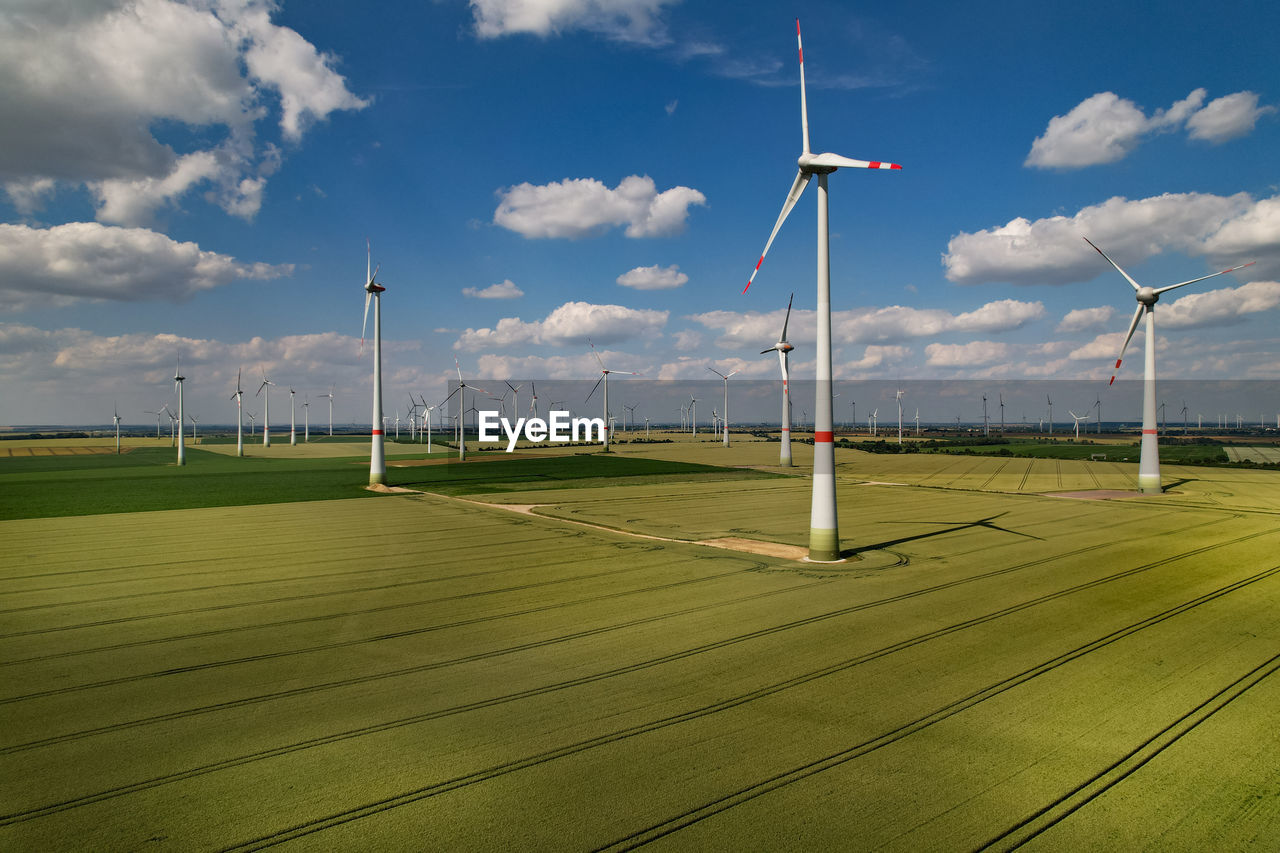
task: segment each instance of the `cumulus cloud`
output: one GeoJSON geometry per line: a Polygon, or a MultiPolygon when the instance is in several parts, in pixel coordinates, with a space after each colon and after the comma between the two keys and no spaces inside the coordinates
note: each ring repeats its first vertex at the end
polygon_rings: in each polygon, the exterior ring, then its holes
{"type": "Polygon", "coordinates": [[[1190,137],[1216,144],[1224,142],[1252,132],[1259,117],[1277,111],[1271,106],[1258,107],[1258,94],[1248,91],[1244,91],[1215,99],[1188,120],[1187,125],[1190,137]]]}
{"type": "Polygon", "coordinates": [[[484,299],[512,299],[522,297],[525,293],[508,278],[502,282],[491,285],[485,288],[466,287],[462,289],[462,293],[468,297],[484,299]]]}
{"type": "Polygon", "coordinates": [[[669,316],[669,311],[633,309],[618,305],[600,305],[583,302],[568,302],[555,309],[543,320],[526,322],[517,317],[500,319],[494,328],[466,329],[453,345],[456,350],[474,350],[538,344],[561,345],[571,344],[582,345],[589,338],[602,345],[631,339],[659,335],[669,316]]]}
{"type": "Polygon", "coordinates": [[[672,5],[675,0],[470,0],[476,33],[479,38],[495,38],[517,34],[527,34],[546,37],[576,30],[591,32],[618,41],[650,45],[665,44],[668,40],[661,17],[664,6],[672,5]]]}
{"type": "Polygon", "coordinates": [[[680,272],[677,264],[662,269],[654,265],[646,267],[637,267],[618,277],[616,281],[619,285],[640,290],[655,290],[672,289],[680,287],[688,281],[688,276],[680,272]]]}
{"type": "Polygon", "coordinates": [[[196,243],[175,241],[164,235],[144,229],[106,226],[95,223],[74,223],[43,229],[0,223],[0,309],[19,310],[38,304],[67,304],[79,299],[102,299],[136,301],[151,299],[184,300],[197,293],[241,279],[267,280],[293,274],[293,264],[243,263],[223,254],[202,250],[196,243]]]}
{"type": "Polygon", "coordinates": [[[52,181],[87,186],[98,200],[101,220],[129,224],[144,224],[158,206],[175,201],[197,186],[212,185],[210,199],[234,215],[250,217],[257,211],[265,178],[272,170],[279,151],[257,142],[257,123],[275,112],[268,105],[278,97],[281,136],[296,143],[307,123],[323,119],[337,109],[360,109],[368,103],[352,95],[332,66],[334,58],[320,54],[295,31],[269,23],[275,4],[260,0],[179,3],[172,0],[108,0],[96,3],[27,3],[0,16],[0,110],[7,118],[0,126],[0,178],[19,209],[36,206],[52,181]],[[167,122],[193,128],[204,146],[181,152],[158,140],[152,127],[167,122]]]}
{"type": "Polygon", "coordinates": [[[1083,209],[1072,216],[1055,216],[1033,221],[1019,217],[1002,226],[952,237],[943,258],[947,279],[960,283],[1007,282],[1018,284],[1062,284],[1092,279],[1110,267],[1081,238],[1087,235],[1125,268],[1168,250],[1209,257],[1215,266],[1227,266],[1257,258],[1259,274],[1275,275],[1280,268],[1280,196],[1256,202],[1245,192],[1226,197],[1200,193],[1169,194],[1132,201],[1119,196],[1083,209]]]}
{"type": "MultiPolygon", "coordinates": [[[[832,340],[838,344],[882,343],[953,332],[995,332],[1016,329],[1045,315],[1043,303],[1006,299],[987,303],[972,311],[955,314],[942,309],[919,309],[902,306],[832,311],[832,340]]],[[[764,345],[777,339],[786,313],[782,310],[767,313],[716,311],[690,316],[693,320],[721,334],[716,344],[728,348],[764,345]]],[[[814,311],[797,309],[792,312],[788,335],[791,342],[813,343],[816,319],[814,311]]]]}
{"type": "Polygon", "coordinates": [[[1062,333],[1068,333],[1077,332],[1105,325],[1111,321],[1116,311],[1112,305],[1071,310],[1058,325],[1056,331],[1062,333]]]}
{"type": "Polygon", "coordinates": [[[1273,281],[1254,281],[1241,286],[1189,293],[1167,304],[1159,304],[1156,310],[1156,321],[1161,328],[1172,329],[1227,325],[1241,322],[1254,314],[1271,310],[1280,305],[1280,283],[1273,281]]]}
{"type": "Polygon", "coordinates": [[[632,175],[622,180],[616,188],[610,190],[600,181],[591,178],[569,179],[544,185],[521,184],[501,191],[499,205],[494,214],[494,223],[529,238],[578,238],[600,233],[611,227],[626,225],[625,236],[633,238],[668,236],[683,232],[691,205],[705,205],[704,193],[680,185],[659,193],[652,177],[632,175]]]}
{"type": "Polygon", "coordinates": [[[1256,93],[1244,91],[1216,99],[1202,108],[1207,91],[1199,88],[1166,109],[1157,111],[1149,117],[1134,102],[1110,92],[1097,93],[1080,103],[1065,115],[1052,117],[1043,135],[1035,139],[1023,165],[1040,168],[1073,169],[1123,160],[1146,136],[1157,132],[1174,130],[1185,125],[1191,138],[1220,143],[1251,132],[1259,116],[1275,110],[1270,107],[1259,107],[1256,93]]]}
{"type": "Polygon", "coordinates": [[[882,366],[903,360],[910,356],[912,351],[909,347],[894,345],[870,345],[865,348],[862,358],[835,366],[835,371],[837,375],[846,377],[850,374],[882,366]]]}
{"type": "Polygon", "coordinates": [[[949,344],[931,343],[925,349],[928,365],[938,367],[973,367],[1009,361],[1011,349],[1008,344],[990,341],[973,341],[963,344],[949,344]]]}

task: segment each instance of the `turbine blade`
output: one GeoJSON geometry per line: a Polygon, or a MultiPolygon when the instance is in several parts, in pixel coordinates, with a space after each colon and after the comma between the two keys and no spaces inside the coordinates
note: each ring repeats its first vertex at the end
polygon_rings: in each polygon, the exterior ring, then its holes
{"type": "Polygon", "coordinates": [[[811,173],[799,171],[788,194],[778,218],[761,255],[742,292],[745,293],[749,288],[760,268],[775,238],[783,223],[797,202],[811,178],[811,173]]]}
{"type": "Polygon", "coordinates": [[[802,145],[802,153],[809,153],[810,149],[807,113],[806,88],[805,83],[802,40],[799,19],[796,22],[801,90],[802,145]]]}
{"type": "Polygon", "coordinates": [[[789,298],[787,311],[784,320],[784,326],[779,341],[785,343],[787,330],[789,323],[789,316],[791,312],[792,304],[794,296],[793,292],[789,298]]]}
{"type": "Polygon", "coordinates": [[[1159,288],[1154,291],[1157,295],[1173,289],[1232,272],[1252,265],[1257,262],[1250,262],[1235,267],[1198,278],[1159,288]]]}
{"type": "Polygon", "coordinates": [[[722,378],[727,378],[726,376],[713,368],[708,366],[707,369],[714,373],[722,378]]]}
{"type": "Polygon", "coordinates": [[[602,360],[599,355],[597,351],[595,350],[594,345],[590,338],[588,338],[589,345],[595,358],[600,365],[602,371],[605,370],[602,360]]]}
{"type": "Polygon", "coordinates": [[[365,334],[367,329],[367,319],[370,301],[372,297],[372,292],[367,291],[364,309],[364,318],[362,324],[362,333],[359,354],[362,355],[365,338],[365,334]]]}
{"type": "Polygon", "coordinates": [[[455,365],[457,372],[459,380],[459,384],[462,385],[463,381],[462,375],[460,369],[460,364],[455,356],[455,365]]]}
{"type": "Polygon", "coordinates": [[[593,387],[587,398],[585,398],[584,403],[589,402],[596,390],[600,385],[603,381],[605,377],[605,373],[602,373],[600,379],[598,379],[596,384],[593,387]]]}
{"type": "Polygon", "coordinates": [[[902,165],[878,161],[867,161],[854,159],[828,152],[813,156],[808,161],[808,165],[827,167],[861,168],[883,170],[902,170],[902,165]]]}
{"type": "Polygon", "coordinates": [[[1082,238],[1108,261],[1111,265],[1117,269],[1132,286],[1136,291],[1140,289],[1140,285],[1126,272],[1117,264],[1104,252],[1094,244],[1086,237],[1082,238]]]}
{"type": "Polygon", "coordinates": [[[1113,384],[1119,369],[1126,349],[1135,332],[1145,307],[1144,305],[1139,304],[1134,314],[1126,337],[1117,360],[1113,374],[1108,384],[1113,384]]]}

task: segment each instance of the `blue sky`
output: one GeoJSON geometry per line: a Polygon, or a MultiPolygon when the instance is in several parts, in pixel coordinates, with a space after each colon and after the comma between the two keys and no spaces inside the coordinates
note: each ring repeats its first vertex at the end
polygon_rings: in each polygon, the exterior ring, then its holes
{"type": "MultiPolygon", "coordinates": [[[[1254,259],[1256,266],[1167,295],[1156,309],[1161,376],[1280,380],[1280,89],[1280,63],[1267,36],[1280,28],[1274,3],[1177,4],[1153,18],[1150,3],[711,4],[646,0],[476,0],[470,3],[57,2],[10,0],[0,21],[0,423],[105,423],[117,405],[127,424],[149,422],[143,411],[172,401],[172,362],[182,352],[188,409],[206,422],[232,422],[236,369],[252,392],[262,373],[313,398],[335,385],[337,422],[367,421],[369,357],[358,358],[366,236],[382,269],[387,411],[403,407],[408,392],[443,399],[455,356],[471,377],[592,379],[591,336],[611,367],[669,379],[714,379],[706,367],[771,380],[778,366],[757,353],[775,340],[790,292],[795,291],[793,375],[812,376],[815,188],[797,204],[750,291],[740,294],[792,182],[800,141],[794,18],[803,26],[813,149],[903,164],[903,171],[840,170],[830,178],[836,379],[1107,379],[1134,307],[1130,287],[1079,238],[1087,234],[1140,281],[1160,286],[1254,259]]],[[[1139,377],[1141,333],[1126,356],[1122,379],[1139,377]]],[[[281,397],[271,421],[288,417],[281,397]]]]}

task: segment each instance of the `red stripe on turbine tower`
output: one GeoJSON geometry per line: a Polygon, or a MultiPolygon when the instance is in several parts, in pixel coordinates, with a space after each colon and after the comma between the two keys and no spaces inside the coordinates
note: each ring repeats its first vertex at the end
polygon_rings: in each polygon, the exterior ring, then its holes
{"type": "Polygon", "coordinates": [[[834,439],[834,433],[827,431],[816,431],[814,434],[814,442],[820,442],[831,443],[834,439]]]}
{"type": "Polygon", "coordinates": [[[385,434],[383,430],[373,430],[372,433],[373,436],[380,436],[385,434]]]}

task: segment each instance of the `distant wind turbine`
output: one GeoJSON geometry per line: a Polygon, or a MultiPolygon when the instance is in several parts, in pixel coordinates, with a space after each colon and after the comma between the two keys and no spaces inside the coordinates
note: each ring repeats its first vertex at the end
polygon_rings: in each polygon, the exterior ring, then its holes
{"type": "Polygon", "coordinates": [[[896,393],[896,398],[898,410],[898,444],[902,445],[902,399],[905,393],[899,388],[896,393]]]}
{"type": "Polygon", "coordinates": [[[243,390],[241,386],[241,370],[238,368],[237,379],[237,387],[231,398],[237,402],[237,457],[244,457],[244,447],[242,426],[243,416],[242,398],[243,394],[243,390]]]}
{"type": "Polygon", "coordinates": [[[304,400],[303,406],[304,410],[304,443],[309,443],[309,395],[307,395],[304,400]]]}
{"type": "Polygon", "coordinates": [[[290,446],[296,446],[296,407],[295,403],[296,391],[291,386],[289,390],[291,409],[290,442],[290,446]]]}
{"type": "Polygon", "coordinates": [[[115,439],[116,453],[120,455],[120,433],[119,426],[121,418],[118,413],[118,404],[113,409],[113,418],[115,433],[115,439]]]}
{"type": "Polygon", "coordinates": [[[1088,413],[1082,416],[1076,414],[1071,410],[1068,411],[1074,421],[1075,435],[1075,439],[1079,441],[1080,423],[1082,421],[1087,421],[1089,417],[1088,413]]]}
{"type": "Polygon", "coordinates": [[[727,379],[739,371],[732,371],[728,374],[723,374],[713,368],[706,368],[723,379],[724,385],[723,403],[724,408],[721,414],[722,421],[723,447],[730,447],[727,411],[728,411],[727,400],[728,393],[727,388],[728,384],[727,379]]]}
{"type": "Polygon", "coordinates": [[[788,467],[792,466],[792,458],[790,437],[791,427],[791,406],[789,386],[789,353],[795,349],[787,340],[787,332],[794,294],[792,293],[789,300],[783,326],[777,343],[760,353],[778,352],[782,376],[782,402],[780,466],[788,467]]]}
{"type": "Polygon", "coordinates": [[[592,353],[600,366],[601,377],[593,388],[584,402],[589,401],[594,394],[596,389],[603,383],[603,414],[605,426],[602,443],[604,452],[608,452],[610,439],[611,426],[608,399],[608,376],[612,373],[619,373],[625,375],[639,375],[638,373],[622,371],[614,371],[607,369],[590,339],[588,338],[592,353]]]}
{"type": "Polygon", "coordinates": [[[264,424],[263,443],[264,447],[270,447],[269,406],[269,387],[276,385],[268,379],[265,373],[265,369],[262,369],[263,381],[255,395],[255,396],[262,395],[265,389],[267,393],[264,395],[264,424]]]}
{"type": "Polygon", "coordinates": [[[1138,481],[1139,490],[1144,493],[1160,493],[1162,489],[1159,468],[1158,447],[1155,423],[1156,394],[1155,387],[1155,337],[1154,306],[1162,294],[1170,290],[1232,272],[1252,265],[1254,261],[1208,275],[1159,288],[1141,286],[1109,257],[1086,237],[1086,241],[1133,286],[1138,304],[1116,363],[1109,385],[1113,383],[1121,365],[1124,353],[1140,322],[1145,315],[1145,339],[1143,420],[1138,481]]]}
{"type": "Polygon", "coordinates": [[[460,414],[457,419],[459,461],[465,461],[465,420],[464,416],[469,410],[465,408],[465,389],[470,388],[475,392],[488,395],[487,391],[467,384],[462,376],[459,363],[455,357],[455,365],[458,376],[458,386],[439,404],[442,408],[455,394],[459,395],[458,409],[460,414]]]}
{"type": "Polygon", "coordinates": [[[331,438],[333,434],[333,407],[334,393],[335,386],[331,385],[330,393],[323,395],[318,395],[322,398],[327,398],[329,402],[329,427],[328,434],[331,438]]]}
{"type": "Polygon", "coordinates": [[[852,159],[831,153],[813,154],[810,149],[805,88],[803,50],[798,19],[796,25],[800,68],[802,152],[797,161],[798,172],[762,254],[743,292],[750,286],[780,228],[813,176],[818,175],[817,218],[817,323],[816,348],[816,406],[814,432],[813,494],[811,509],[809,560],[832,563],[841,559],[837,514],[834,466],[834,442],[831,377],[832,373],[828,199],[828,175],[841,167],[876,169],[901,169],[897,164],[852,159]]]}

